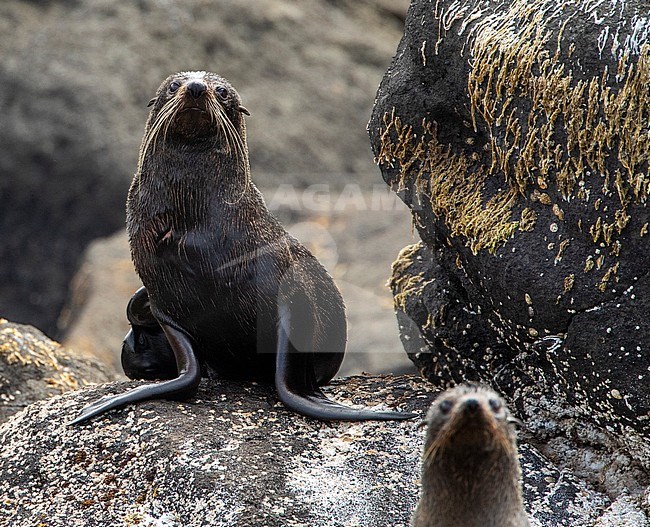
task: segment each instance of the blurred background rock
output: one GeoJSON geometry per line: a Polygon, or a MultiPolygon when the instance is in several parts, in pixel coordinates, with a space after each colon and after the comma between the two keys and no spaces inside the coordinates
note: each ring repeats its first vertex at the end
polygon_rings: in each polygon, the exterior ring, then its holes
{"type": "Polygon", "coordinates": [[[385,286],[391,263],[401,247],[413,241],[408,213],[393,195],[388,195],[374,165],[365,129],[377,88],[401,37],[408,0],[257,0],[253,1],[93,0],[28,1],[4,0],[0,5],[0,36],[3,53],[0,63],[0,143],[0,315],[12,321],[33,324],[82,354],[96,355],[119,368],[118,356],[121,340],[128,327],[124,315],[127,300],[140,284],[132,268],[124,231],[124,202],[148,112],[146,104],[163,78],[176,71],[199,69],[216,71],[232,81],[252,115],[247,121],[253,178],[282,222],[311,248],[335,276],[348,305],[350,348],[344,371],[403,372],[410,368],[398,337],[391,295],[385,286]]]}

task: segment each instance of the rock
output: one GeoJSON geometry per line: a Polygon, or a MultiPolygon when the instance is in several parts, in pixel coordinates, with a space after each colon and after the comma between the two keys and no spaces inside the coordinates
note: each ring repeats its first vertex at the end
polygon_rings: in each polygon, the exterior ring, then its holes
{"type": "Polygon", "coordinates": [[[50,340],[39,331],[32,327],[17,325],[0,318],[0,422],[5,421],[12,415],[34,402],[71,390],[75,390],[89,383],[105,382],[111,379],[97,362],[80,358],[65,350],[57,343],[50,340]]]}
{"type": "Polygon", "coordinates": [[[425,376],[443,386],[463,380],[483,380],[509,396],[521,413],[530,420],[538,414],[557,418],[557,408],[570,414],[576,430],[590,422],[646,469],[650,469],[649,325],[650,279],[647,272],[650,139],[647,123],[650,118],[650,22],[645,4],[636,0],[614,10],[604,4],[511,0],[499,4],[475,0],[429,2],[413,1],[397,53],[380,86],[369,127],[373,150],[385,180],[409,205],[423,243],[405,248],[394,266],[392,284],[404,344],[409,355],[425,376]]]}
{"type": "MultiPolygon", "coordinates": [[[[185,402],[151,401],[115,411],[78,428],[65,426],[81,407],[100,396],[121,391],[138,383],[115,383],[60,396],[32,405],[0,427],[0,476],[3,482],[3,499],[0,505],[0,524],[24,527],[42,522],[49,527],[84,525],[90,527],[116,525],[143,526],[291,526],[330,527],[382,525],[406,527],[417,499],[420,455],[424,435],[417,422],[323,423],[289,413],[278,403],[273,389],[265,385],[223,381],[203,382],[196,397],[185,402]]],[[[639,527],[646,525],[634,499],[611,501],[550,462],[531,445],[522,446],[526,506],[539,526],[586,527],[605,517],[610,527],[639,527]]],[[[361,377],[338,380],[328,391],[335,399],[355,404],[397,407],[424,415],[434,394],[423,379],[412,377],[361,377]]]]}
{"type": "Polygon", "coordinates": [[[0,235],[3,241],[0,251],[0,314],[14,321],[34,324],[58,339],[66,329],[56,323],[84,248],[94,239],[115,232],[124,225],[124,199],[134,170],[147,112],[146,105],[160,83],[169,73],[191,69],[210,69],[227,76],[238,89],[253,116],[247,119],[253,172],[257,182],[267,187],[283,183],[300,187],[316,183],[341,187],[350,181],[367,187],[375,178],[364,130],[375,90],[401,32],[401,20],[375,1],[261,0],[247,4],[231,0],[215,3],[193,0],[183,2],[88,0],[46,2],[0,1],[0,43],[4,59],[0,67],[0,110],[2,114],[0,165],[0,235]]]}

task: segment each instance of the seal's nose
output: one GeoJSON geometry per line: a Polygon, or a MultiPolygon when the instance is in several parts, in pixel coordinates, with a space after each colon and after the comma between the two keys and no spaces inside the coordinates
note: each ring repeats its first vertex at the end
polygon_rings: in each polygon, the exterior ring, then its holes
{"type": "Polygon", "coordinates": [[[203,82],[197,81],[193,81],[187,84],[187,89],[195,100],[202,96],[205,92],[207,88],[203,82]]]}
{"type": "Polygon", "coordinates": [[[473,399],[467,399],[464,404],[465,411],[472,414],[476,412],[479,406],[479,404],[477,400],[472,398],[473,399]]]}

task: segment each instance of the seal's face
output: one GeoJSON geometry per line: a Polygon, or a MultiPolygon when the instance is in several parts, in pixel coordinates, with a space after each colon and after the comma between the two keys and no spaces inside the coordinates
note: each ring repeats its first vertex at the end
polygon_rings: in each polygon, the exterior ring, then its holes
{"type": "Polygon", "coordinates": [[[155,151],[157,144],[171,136],[177,141],[190,144],[200,144],[209,141],[213,146],[214,140],[223,141],[226,151],[241,158],[244,148],[244,140],[242,132],[244,124],[242,114],[250,115],[247,109],[242,106],[239,95],[226,79],[216,74],[203,71],[175,73],[164,80],[158,89],[156,95],[148,104],[152,107],[145,131],[141,153],[141,158],[148,153],[155,151]]]}
{"type": "Polygon", "coordinates": [[[498,449],[507,450],[514,448],[515,439],[513,423],[517,422],[509,413],[501,398],[491,390],[476,386],[460,386],[442,393],[433,404],[427,416],[428,427],[425,451],[425,459],[431,461],[441,450],[456,450],[464,452],[486,452],[498,449]]]}

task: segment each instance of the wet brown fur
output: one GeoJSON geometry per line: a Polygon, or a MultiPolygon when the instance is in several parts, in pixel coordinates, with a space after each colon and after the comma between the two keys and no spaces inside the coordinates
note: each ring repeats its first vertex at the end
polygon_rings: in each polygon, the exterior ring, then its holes
{"type": "Polygon", "coordinates": [[[153,315],[160,321],[181,329],[193,337],[200,362],[227,376],[272,379],[274,371],[278,295],[295,298],[308,304],[296,325],[309,329],[309,334],[292,336],[298,344],[302,340],[306,351],[314,353],[317,384],[327,383],[338,370],[345,349],[346,325],[343,301],[329,274],[305,247],[288,234],[268,210],[260,193],[251,180],[243,107],[239,95],[226,79],[209,72],[189,72],[172,75],[162,83],[154,97],[140,152],[138,169],[131,186],[127,203],[127,230],[136,269],[149,293],[153,315]],[[200,76],[209,87],[203,99],[194,106],[185,86],[188,80],[200,76]],[[216,88],[227,88],[228,100],[219,100],[216,88]],[[168,92],[172,81],[182,84],[174,94],[168,92]]]}
{"type": "Polygon", "coordinates": [[[279,399],[287,409],[314,419],[355,421],[366,420],[400,420],[413,418],[416,414],[353,408],[329,399],[319,388],[334,377],[343,359],[346,343],[346,321],[343,300],[329,273],[305,247],[288,234],[268,210],[258,189],[251,183],[244,114],[249,115],[238,94],[226,79],[216,74],[202,71],[174,74],[163,81],[152,101],[136,171],[127,200],[127,229],[134,265],[145,287],[135,293],[126,309],[132,328],[123,341],[122,362],[125,372],[132,378],[164,380],[136,387],[122,394],[103,398],[85,407],[72,422],[73,426],[111,409],[148,399],[167,397],[186,399],[196,393],[202,375],[273,382],[279,399]]]}
{"type": "Polygon", "coordinates": [[[515,422],[499,396],[490,389],[478,386],[462,385],[442,393],[431,406],[427,418],[427,431],[422,463],[422,493],[412,520],[413,527],[529,527],[523,505],[520,480],[521,474],[516,443],[515,422]],[[469,399],[478,402],[478,407],[471,415],[465,405],[469,399]],[[497,402],[500,407],[496,412],[490,405],[491,400],[497,402]],[[446,414],[443,410],[443,403],[451,406],[446,414]]]}

